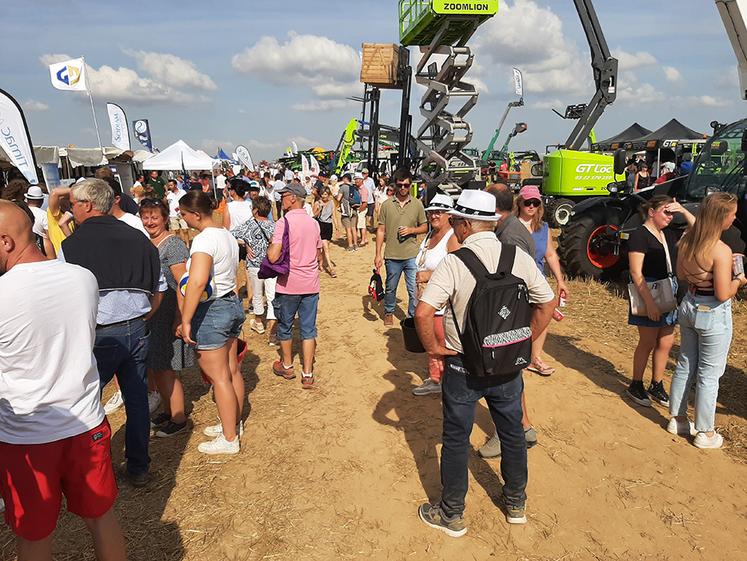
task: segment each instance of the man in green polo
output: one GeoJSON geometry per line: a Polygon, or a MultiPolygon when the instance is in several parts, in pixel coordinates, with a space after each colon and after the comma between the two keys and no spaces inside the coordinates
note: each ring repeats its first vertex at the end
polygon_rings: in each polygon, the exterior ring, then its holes
{"type": "Polygon", "coordinates": [[[159,176],[159,172],[155,170],[150,172],[150,176],[147,182],[147,190],[152,192],[152,196],[157,199],[161,200],[165,195],[165,181],[159,176]]]}
{"type": "Polygon", "coordinates": [[[374,264],[376,271],[380,270],[382,263],[386,265],[386,283],[384,303],[385,314],[384,326],[393,326],[393,316],[396,305],[396,294],[401,275],[404,271],[409,300],[407,317],[413,317],[416,305],[416,259],[419,249],[417,235],[427,233],[428,226],[423,204],[418,200],[411,197],[410,190],[412,182],[412,174],[406,168],[399,168],[392,177],[395,184],[395,196],[388,199],[381,206],[376,237],[376,254],[374,264]],[[385,242],[386,246],[382,257],[382,247],[385,242]]]}

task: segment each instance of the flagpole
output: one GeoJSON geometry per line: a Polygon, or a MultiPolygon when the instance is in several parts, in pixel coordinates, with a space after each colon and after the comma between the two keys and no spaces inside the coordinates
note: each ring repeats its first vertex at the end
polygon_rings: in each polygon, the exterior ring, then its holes
{"type": "MultiPolygon", "coordinates": [[[[91,91],[88,82],[88,76],[86,71],[85,84],[91,107],[94,125],[99,147],[102,155],[102,160],[104,156],[103,146],[101,140],[99,129],[95,112],[94,104],[91,91]]],[[[83,61],[83,65],[85,69],[85,57],[81,57],[83,61]]]]}

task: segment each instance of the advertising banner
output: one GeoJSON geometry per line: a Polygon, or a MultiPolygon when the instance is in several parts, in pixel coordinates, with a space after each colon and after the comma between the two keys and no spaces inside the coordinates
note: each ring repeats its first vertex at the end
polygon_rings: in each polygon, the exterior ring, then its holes
{"type": "Polygon", "coordinates": [[[150,129],[149,124],[147,119],[139,119],[133,121],[133,129],[138,142],[145,147],[148,151],[153,152],[150,129]]]}
{"type": "Polygon", "coordinates": [[[0,146],[8,157],[10,161],[24,176],[32,185],[38,184],[38,179],[34,153],[24,114],[20,106],[10,94],[0,89],[0,146]]]}
{"type": "Polygon", "coordinates": [[[124,111],[119,105],[112,103],[106,103],[110,123],[112,136],[112,145],[122,150],[131,151],[130,140],[126,116],[124,111]]]}
{"type": "Polygon", "coordinates": [[[59,90],[72,91],[87,91],[85,71],[85,63],[83,58],[77,58],[49,65],[50,75],[53,87],[59,90]]]}

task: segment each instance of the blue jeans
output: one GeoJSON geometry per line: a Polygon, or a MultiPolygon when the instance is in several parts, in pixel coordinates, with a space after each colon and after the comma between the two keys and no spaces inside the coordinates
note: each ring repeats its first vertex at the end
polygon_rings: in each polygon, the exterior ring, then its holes
{"type": "Polygon", "coordinates": [[[116,373],[125,406],[126,415],[125,454],[128,472],[137,476],[148,471],[150,460],[148,452],[150,433],[150,425],[146,365],[149,343],[149,330],[144,319],[135,319],[129,321],[97,328],[94,351],[97,362],[102,391],[116,373]]]}
{"type": "Polygon", "coordinates": [[[442,494],[440,506],[445,516],[450,518],[463,513],[465,506],[465,498],[468,488],[468,464],[471,446],[469,441],[474,422],[476,403],[483,397],[486,401],[501,442],[501,473],[504,481],[503,494],[507,504],[519,507],[524,505],[526,500],[525,490],[528,478],[526,441],[522,424],[521,396],[524,385],[520,372],[510,381],[497,385],[487,385],[491,382],[468,377],[460,357],[446,357],[442,384],[443,420],[443,445],[441,455],[441,470],[442,494]]]}
{"type": "Polygon", "coordinates": [[[688,294],[679,306],[679,321],[681,332],[680,351],[670,387],[670,415],[686,417],[687,413],[688,394],[692,386],[696,383],[695,406],[695,426],[697,431],[706,432],[714,430],[716,404],[719,386],[719,380],[725,371],[732,335],[732,309],[731,300],[721,302],[712,296],[695,296],[688,294]]]}
{"type": "Polygon", "coordinates": [[[277,319],[277,340],[282,341],[292,340],[292,329],[294,318],[298,313],[300,336],[302,340],[315,339],[317,335],[316,322],[319,297],[319,293],[299,295],[291,294],[276,293],[272,303],[277,319]]]}
{"type": "Polygon", "coordinates": [[[384,309],[386,314],[393,314],[396,306],[396,294],[401,275],[404,271],[408,295],[408,317],[414,317],[416,305],[416,275],[417,267],[415,258],[402,260],[392,259],[385,259],[386,277],[386,282],[384,302],[384,309]]]}

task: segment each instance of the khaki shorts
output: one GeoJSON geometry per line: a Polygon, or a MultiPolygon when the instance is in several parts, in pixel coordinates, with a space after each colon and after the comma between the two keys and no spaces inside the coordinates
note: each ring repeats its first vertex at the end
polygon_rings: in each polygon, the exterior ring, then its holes
{"type": "Polygon", "coordinates": [[[357,228],[360,229],[365,229],[366,227],[367,210],[365,209],[363,210],[358,212],[357,214],[358,218],[357,223],[357,228]]]}
{"type": "Polygon", "coordinates": [[[341,223],[343,228],[352,228],[352,222],[351,217],[347,216],[342,216],[341,219],[341,223]]]}
{"type": "Polygon", "coordinates": [[[173,231],[176,230],[184,230],[188,229],[186,222],[180,217],[169,217],[169,229],[173,231]]]}

